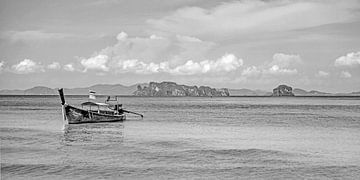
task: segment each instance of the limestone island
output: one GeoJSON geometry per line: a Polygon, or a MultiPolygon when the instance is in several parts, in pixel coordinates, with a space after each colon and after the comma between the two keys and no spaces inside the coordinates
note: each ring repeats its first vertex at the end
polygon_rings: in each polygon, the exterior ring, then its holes
{"type": "Polygon", "coordinates": [[[272,97],[273,96],[295,96],[293,92],[292,91],[292,87],[285,85],[279,85],[277,88],[273,89],[272,97]]]}
{"type": "Polygon", "coordinates": [[[210,96],[208,97],[217,96],[230,96],[229,91],[227,88],[223,88],[217,89],[206,86],[201,86],[199,87],[195,86],[179,85],[174,82],[163,82],[159,83],[155,82],[150,82],[148,86],[140,85],[137,86],[137,90],[133,93],[136,96],[210,96]]]}

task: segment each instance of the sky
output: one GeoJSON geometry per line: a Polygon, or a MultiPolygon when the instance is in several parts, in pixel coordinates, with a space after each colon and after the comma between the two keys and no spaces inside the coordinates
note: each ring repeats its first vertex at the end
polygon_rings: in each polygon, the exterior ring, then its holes
{"type": "Polygon", "coordinates": [[[24,89],[36,86],[45,86],[53,88],[64,87],[85,87],[97,84],[116,84],[131,85],[139,83],[170,81],[188,85],[206,85],[214,87],[261,89],[269,91],[281,84],[286,84],[296,88],[334,92],[351,92],[360,91],[360,0],[237,0],[173,0],[169,1],[161,0],[64,0],[60,1],[46,0],[0,0],[0,89],[24,89]]]}

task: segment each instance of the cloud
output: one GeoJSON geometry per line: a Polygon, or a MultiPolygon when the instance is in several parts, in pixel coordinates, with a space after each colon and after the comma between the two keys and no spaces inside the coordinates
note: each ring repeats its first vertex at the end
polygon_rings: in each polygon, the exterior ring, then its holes
{"type": "Polygon", "coordinates": [[[122,32],[118,34],[116,38],[119,42],[120,41],[127,40],[125,39],[129,36],[124,32],[122,32]]]}
{"type": "Polygon", "coordinates": [[[61,66],[59,62],[54,62],[50,64],[47,66],[48,69],[57,70],[61,68],[61,66]]]}
{"type": "Polygon", "coordinates": [[[152,62],[150,63],[146,63],[137,59],[131,59],[129,60],[120,60],[116,63],[115,67],[116,69],[114,70],[118,73],[125,73],[130,72],[138,74],[150,74],[162,72],[166,72],[169,68],[168,63],[164,62],[157,64],[152,62]]]}
{"type": "Polygon", "coordinates": [[[302,63],[301,57],[298,55],[287,54],[281,53],[275,53],[271,62],[267,63],[266,63],[259,69],[262,69],[262,73],[265,75],[294,75],[298,73],[297,69],[293,67],[295,66],[302,63]]]}
{"type": "Polygon", "coordinates": [[[120,32],[116,37],[117,41],[114,45],[104,48],[89,58],[81,58],[80,63],[81,67],[75,68],[73,64],[64,67],[69,71],[73,71],[77,69],[83,69],[82,72],[87,72],[88,70],[109,71],[117,73],[130,73],[143,74],[166,73],[174,75],[190,75],[222,72],[223,73],[234,71],[243,65],[243,60],[236,57],[232,54],[226,54],[222,57],[216,60],[210,60],[204,57],[208,54],[207,53],[215,44],[211,42],[204,41],[196,37],[180,35],[174,35],[160,36],[153,34],[147,37],[130,37],[124,32],[120,32]]]}
{"type": "Polygon", "coordinates": [[[226,54],[220,58],[216,60],[204,60],[200,62],[195,62],[190,60],[185,63],[171,68],[170,63],[166,61],[158,63],[150,62],[152,63],[147,63],[136,59],[126,60],[121,60],[117,62],[115,67],[117,67],[116,71],[121,73],[130,72],[141,74],[159,73],[163,72],[164,73],[168,73],[174,75],[193,75],[198,74],[196,75],[211,73],[224,73],[234,71],[243,65],[243,60],[237,58],[232,54],[226,54]]]}
{"type": "Polygon", "coordinates": [[[98,70],[107,71],[109,70],[109,66],[108,68],[106,64],[108,61],[109,57],[106,55],[99,54],[97,56],[86,59],[82,59],[81,61],[81,65],[83,65],[85,69],[84,68],[84,72],[85,72],[90,69],[94,70],[98,70]]]}
{"type": "Polygon", "coordinates": [[[2,72],[4,68],[4,63],[5,65],[4,61],[0,61],[0,74],[2,72]]]}
{"type": "Polygon", "coordinates": [[[336,59],[334,65],[339,67],[340,66],[350,66],[348,67],[360,65],[360,51],[358,52],[353,52],[346,54],[348,55],[342,56],[336,59]]]}
{"type": "Polygon", "coordinates": [[[169,71],[173,74],[186,75],[201,74],[215,72],[213,73],[222,72],[228,72],[236,70],[243,65],[243,60],[241,59],[236,58],[235,55],[231,54],[225,54],[225,55],[215,61],[206,60],[199,62],[188,61],[183,65],[179,66],[169,71]]]}
{"type": "Polygon", "coordinates": [[[1,34],[1,37],[5,39],[9,39],[9,40],[14,42],[23,41],[36,41],[53,40],[62,39],[70,37],[73,35],[61,33],[51,33],[39,30],[28,30],[26,31],[8,31],[1,34]]]}
{"type": "Polygon", "coordinates": [[[280,75],[293,75],[298,73],[297,69],[291,69],[281,68],[277,65],[273,65],[272,67],[265,71],[263,71],[267,74],[280,75]]]}
{"type": "Polygon", "coordinates": [[[19,62],[19,63],[12,66],[12,69],[15,73],[24,74],[36,72],[43,72],[44,70],[44,66],[39,63],[36,62],[29,59],[24,59],[23,61],[19,62]]]}
{"type": "Polygon", "coordinates": [[[298,64],[302,63],[302,61],[299,55],[292,55],[280,53],[277,53],[273,55],[273,59],[269,65],[274,66],[274,65],[280,68],[283,68],[288,67],[294,64],[298,64]]]}
{"type": "Polygon", "coordinates": [[[116,36],[117,41],[114,45],[106,47],[99,51],[95,56],[100,55],[105,55],[109,57],[109,59],[115,60],[119,60],[136,59],[144,62],[148,64],[152,62],[157,63],[164,61],[168,61],[172,65],[176,65],[181,64],[185,62],[189,59],[204,59],[210,49],[214,47],[215,43],[201,40],[195,37],[186,36],[180,35],[176,35],[160,36],[153,34],[148,37],[129,37],[125,32],[121,32],[116,36]]]}
{"type": "Polygon", "coordinates": [[[318,71],[317,75],[316,73],[316,76],[321,77],[327,77],[331,74],[330,73],[323,71],[319,70],[321,71],[318,71]]]}
{"type": "Polygon", "coordinates": [[[64,65],[64,67],[63,67],[65,71],[70,71],[71,72],[75,71],[74,65],[71,63],[64,65]]]}
{"type": "Polygon", "coordinates": [[[349,72],[345,71],[343,71],[340,73],[340,77],[345,78],[351,78],[352,76],[349,72]]]}
{"type": "Polygon", "coordinates": [[[332,0],[327,2],[313,0],[305,1],[292,1],[276,0],[272,1],[252,0],[246,0],[244,1],[234,1],[226,3],[222,3],[217,6],[208,9],[197,7],[187,7],[181,8],[162,18],[158,19],[149,19],[147,22],[155,29],[159,31],[201,36],[202,35],[212,36],[214,34],[220,35],[232,33],[247,33],[262,32],[285,31],[319,26],[333,23],[350,22],[357,17],[353,10],[360,7],[359,2],[355,0],[341,1],[332,0]]]}
{"type": "Polygon", "coordinates": [[[149,37],[149,38],[154,40],[159,39],[160,40],[161,39],[165,39],[162,37],[154,34],[149,37]]]}
{"type": "Polygon", "coordinates": [[[195,37],[180,35],[176,35],[176,37],[179,41],[184,42],[203,42],[201,40],[195,37]]]}
{"type": "Polygon", "coordinates": [[[298,69],[297,71],[296,66],[302,63],[301,57],[298,55],[287,54],[281,53],[275,53],[273,56],[272,60],[270,62],[266,62],[258,66],[251,66],[246,68],[242,70],[241,76],[239,79],[243,80],[250,79],[267,79],[272,77],[285,76],[290,76],[298,74],[298,69]]]}
{"type": "Polygon", "coordinates": [[[242,71],[241,75],[245,77],[257,77],[262,74],[262,70],[258,68],[255,66],[252,66],[248,67],[242,71]]]}

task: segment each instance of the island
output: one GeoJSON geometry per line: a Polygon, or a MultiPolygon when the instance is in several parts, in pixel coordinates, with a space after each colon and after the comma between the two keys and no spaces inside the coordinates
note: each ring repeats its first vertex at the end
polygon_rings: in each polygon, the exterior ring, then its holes
{"type": "Polygon", "coordinates": [[[204,86],[196,87],[198,86],[179,85],[174,82],[163,82],[159,83],[155,82],[150,82],[148,86],[144,85],[139,85],[138,84],[137,89],[133,94],[136,96],[210,96],[208,97],[217,96],[230,96],[229,90],[226,88],[222,88],[218,89],[209,87],[208,86],[204,86]]]}
{"type": "Polygon", "coordinates": [[[292,91],[292,87],[285,85],[279,85],[278,87],[273,89],[273,93],[272,96],[295,96],[293,92],[292,91]]]}

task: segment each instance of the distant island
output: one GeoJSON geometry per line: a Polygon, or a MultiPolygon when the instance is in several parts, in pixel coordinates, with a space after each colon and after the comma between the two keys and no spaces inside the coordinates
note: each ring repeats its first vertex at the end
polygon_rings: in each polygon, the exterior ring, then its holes
{"type": "Polygon", "coordinates": [[[292,91],[292,87],[285,85],[279,85],[278,87],[273,89],[272,97],[273,96],[295,96],[293,92],[292,91]]]}
{"type": "MultiPolygon", "coordinates": [[[[98,95],[113,95],[136,96],[283,96],[289,92],[289,95],[293,94],[295,96],[360,96],[360,91],[348,93],[330,93],[313,90],[308,91],[298,88],[293,88],[287,85],[281,85],[273,89],[273,91],[253,90],[244,88],[240,89],[234,89],[220,88],[218,89],[206,86],[195,86],[179,85],[174,82],[162,82],[160,83],[154,82],[149,83],[135,84],[136,85],[127,86],[119,84],[97,84],[89,87],[71,88],[64,88],[65,95],[88,95],[90,89],[91,90],[96,91],[98,95]],[[273,94],[275,89],[275,95],[273,94]]],[[[0,90],[0,95],[58,95],[57,88],[51,88],[43,86],[38,86],[23,90],[0,90]]]]}
{"type": "Polygon", "coordinates": [[[206,86],[201,86],[199,87],[195,86],[179,85],[174,82],[163,82],[159,83],[155,82],[150,82],[148,86],[143,86],[139,85],[138,84],[137,89],[134,93],[135,96],[228,96],[230,95],[228,89],[225,88],[217,89],[206,86]]]}

